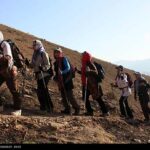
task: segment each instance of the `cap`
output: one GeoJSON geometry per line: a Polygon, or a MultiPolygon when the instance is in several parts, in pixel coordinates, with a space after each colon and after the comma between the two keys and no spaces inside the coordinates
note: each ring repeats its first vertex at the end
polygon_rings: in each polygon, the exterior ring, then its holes
{"type": "Polygon", "coordinates": [[[135,75],[141,75],[141,73],[139,72],[134,72],[135,75]]]}
{"type": "Polygon", "coordinates": [[[120,65],[116,67],[116,69],[120,69],[123,70],[125,68],[121,65],[120,65]]]}
{"type": "Polygon", "coordinates": [[[54,51],[62,53],[62,49],[59,47],[57,48],[55,48],[54,51]]]}

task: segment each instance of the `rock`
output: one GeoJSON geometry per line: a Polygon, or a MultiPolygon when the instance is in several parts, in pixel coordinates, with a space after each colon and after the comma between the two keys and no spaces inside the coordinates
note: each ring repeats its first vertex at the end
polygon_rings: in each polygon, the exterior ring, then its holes
{"type": "Polygon", "coordinates": [[[140,139],[134,139],[134,142],[138,143],[142,143],[140,139]]]}

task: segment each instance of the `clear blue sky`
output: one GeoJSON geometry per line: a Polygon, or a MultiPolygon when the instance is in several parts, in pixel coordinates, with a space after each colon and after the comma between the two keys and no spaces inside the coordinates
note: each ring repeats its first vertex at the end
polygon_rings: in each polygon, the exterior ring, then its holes
{"type": "Polygon", "coordinates": [[[130,60],[143,59],[150,58],[150,0],[0,0],[0,23],[4,24],[40,37],[48,40],[55,43],[59,44],[77,51],[82,52],[86,50],[92,53],[95,57],[112,62],[120,60],[130,60]]]}

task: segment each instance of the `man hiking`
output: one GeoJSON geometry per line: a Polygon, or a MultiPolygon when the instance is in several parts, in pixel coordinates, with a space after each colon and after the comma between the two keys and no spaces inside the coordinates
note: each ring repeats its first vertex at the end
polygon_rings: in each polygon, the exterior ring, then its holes
{"type": "Polygon", "coordinates": [[[148,83],[142,75],[141,73],[137,72],[133,73],[135,74],[136,80],[134,82],[134,97],[137,102],[138,97],[139,98],[140,104],[145,118],[144,122],[149,122],[150,118],[149,115],[150,109],[148,105],[149,101],[150,101],[149,96],[148,90],[150,89],[150,85],[148,83]]]}
{"type": "Polygon", "coordinates": [[[129,85],[128,77],[126,73],[124,71],[123,65],[122,67],[121,65],[116,67],[117,71],[117,75],[115,80],[115,84],[111,84],[112,86],[117,87],[121,90],[121,96],[119,102],[120,110],[121,114],[121,117],[124,117],[128,119],[133,119],[133,115],[128,103],[128,97],[132,94],[131,89],[129,85]]]}
{"type": "Polygon", "coordinates": [[[74,99],[73,88],[74,88],[73,81],[71,73],[71,66],[67,58],[63,56],[63,53],[61,48],[58,48],[54,49],[54,57],[56,61],[55,61],[54,65],[54,69],[56,74],[54,78],[55,81],[57,82],[59,90],[60,90],[62,98],[62,101],[65,109],[62,111],[60,112],[66,114],[71,115],[71,108],[70,103],[74,109],[75,110],[74,115],[79,115],[80,111],[80,107],[77,102],[75,98],[74,99]]]}
{"type": "MultiPolygon", "coordinates": [[[[1,51],[0,58],[0,86],[4,83],[2,82],[6,82],[6,84],[10,91],[13,97],[14,105],[14,110],[11,114],[15,116],[21,116],[22,111],[21,110],[21,104],[22,100],[19,93],[18,84],[18,73],[17,68],[18,67],[14,66],[14,62],[12,54],[11,48],[8,42],[4,40],[3,34],[0,30],[0,47],[1,51]]],[[[3,110],[2,107],[3,107],[1,104],[1,111],[3,110]]]]}
{"type": "Polygon", "coordinates": [[[51,100],[50,94],[48,90],[48,84],[51,77],[49,73],[50,65],[50,61],[49,56],[44,47],[41,41],[39,40],[34,40],[33,43],[33,48],[34,52],[32,57],[32,61],[30,65],[34,68],[34,72],[36,77],[37,83],[37,94],[40,105],[40,110],[45,112],[46,111],[52,113],[53,111],[53,104],[51,100]]]}
{"type": "Polygon", "coordinates": [[[82,95],[83,100],[84,100],[87,111],[85,114],[85,115],[89,116],[93,116],[93,110],[90,103],[89,98],[91,94],[92,96],[92,98],[97,101],[100,107],[102,112],[102,116],[108,116],[109,114],[108,110],[102,98],[103,94],[102,88],[99,82],[98,81],[98,72],[96,68],[96,67],[92,61],[92,57],[89,53],[85,51],[82,55],[82,68],[80,72],[77,68],[77,71],[80,75],[81,73],[82,85],[83,89],[81,90],[83,91],[82,95]]]}

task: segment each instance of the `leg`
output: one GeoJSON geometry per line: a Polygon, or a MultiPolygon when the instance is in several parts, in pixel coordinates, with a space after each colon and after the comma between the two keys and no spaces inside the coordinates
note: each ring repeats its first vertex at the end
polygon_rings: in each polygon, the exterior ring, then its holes
{"type": "Polygon", "coordinates": [[[75,110],[75,114],[78,114],[80,109],[80,107],[77,102],[74,96],[73,91],[74,90],[70,90],[68,91],[67,92],[67,97],[72,106],[75,110]]]}
{"type": "Polygon", "coordinates": [[[40,105],[40,110],[46,110],[45,98],[43,97],[44,93],[43,95],[44,91],[43,89],[44,89],[43,81],[41,80],[37,80],[37,94],[40,105]]]}
{"type": "MultiPolygon", "coordinates": [[[[5,80],[4,79],[1,75],[0,77],[0,87],[2,85],[5,80]]],[[[0,98],[0,106],[4,105],[3,104],[2,100],[0,98]]]]}
{"type": "Polygon", "coordinates": [[[148,102],[149,98],[148,95],[144,97],[140,97],[139,100],[140,98],[140,104],[145,118],[145,120],[149,120],[149,111],[148,102]]]}
{"type": "Polygon", "coordinates": [[[133,114],[128,104],[128,97],[125,97],[124,101],[125,107],[127,114],[129,117],[129,118],[133,118],[133,114]]]}
{"type": "Polygon", "coordinates": [[[124,105],[124,101],[125,97],[121,96],[120,101],[119,99],[120,111],[122,116],[127,117],[127,116],[124,105]]]}
{"type": "Polygon", "coordinates": [[[53,113],[53,105],[50,94],[48,90],[48,83],[50,79],[50,77],[46,77],[44,78],[46,86],[45,93],[47,93],[43,96],[45,96],[46,103],[45,101],[46,105],[46,106],[48,110],[48,111],[52,111],[53,113]]]}
{"type": "Polygon", "coordinates": [[[20,96],[17,84],[17,79],[13,78],[10,78],[6,80],[6,84],[10,91],[13,96],[14,105],[14,109],[17,110],[21,110],[21,106],[22,100],[20,96]]]}
{"type": "Polygon", "coordinates": [[[107,114],[108,112],[108,110],[103,100],[102,101],[102,97],[99,97],[97,100],[98,103],[101,109],[103,114],[107,114]]]}
{"type": "Polygon", "coordinates": [[[87,116],[89,114],[93,114],[93,109],[92,108],[89,100],[90,92],[91,91],[87,90],[86,95],[86,103],[85,103],[87,111],[87,116]]]}
{"type": "Polygon", "coordinates": [[[66,90],[65,92],[62,88],[61,93],[62,101],[63,105],[65,108],[65,110],[61,112],[66,112],[70,113],[71,109],[70,107],[70,103],[67,98],[67,95],[66,90]]]}

